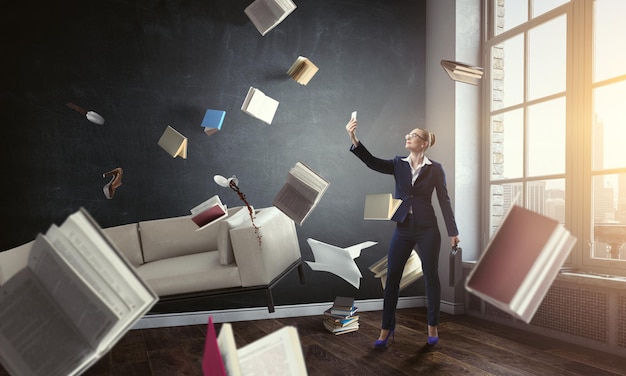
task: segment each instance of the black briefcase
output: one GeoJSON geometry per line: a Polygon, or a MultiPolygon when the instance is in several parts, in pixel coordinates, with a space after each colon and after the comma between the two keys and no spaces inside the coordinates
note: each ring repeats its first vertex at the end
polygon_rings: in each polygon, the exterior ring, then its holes
{"type": "Polygon", "coordinates": [[[449,263],[449,286],[452,287],[456,286],[457,283],[462,280],[463,276],[462,253],[462,249],[456,245],[453,246],[450,254],[449,263]]]}

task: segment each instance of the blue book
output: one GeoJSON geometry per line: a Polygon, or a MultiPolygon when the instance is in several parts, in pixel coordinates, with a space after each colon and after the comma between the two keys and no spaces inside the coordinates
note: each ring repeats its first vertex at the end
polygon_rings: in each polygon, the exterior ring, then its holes
{"type": "Polygon", "coordinates": [[[204,129],[204,132],[209,136],[215,133],[221,129],[226,113],[226,112],[222,110],[218,110],[208,109],[206,112],[201,125],[204,129]]]}

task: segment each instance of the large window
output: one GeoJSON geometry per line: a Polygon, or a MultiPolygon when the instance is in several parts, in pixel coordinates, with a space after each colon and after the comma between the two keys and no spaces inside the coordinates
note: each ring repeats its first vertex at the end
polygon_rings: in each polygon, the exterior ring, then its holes
{"type": "Polygon", "coordinates": [[[626,35],[626,22],[621,20],[626,12],[626,0],[488,0],[488,33],[486,41],[486,98],[488,105],[485,123],[489,125],[490,160],[488,225],[492,234],[511,205],[515,203],[556,219],[565,225],[579,240],[567,263],[582,270],[626,275],[626,52],[622,47],[622,35],[626,35]]]}

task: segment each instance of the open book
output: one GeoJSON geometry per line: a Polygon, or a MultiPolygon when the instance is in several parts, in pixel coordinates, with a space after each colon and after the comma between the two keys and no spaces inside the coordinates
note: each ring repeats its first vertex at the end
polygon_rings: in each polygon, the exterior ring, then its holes
{"type": "Polygon", "coordinates": [[[187,138],[170,126],[167,127],[158,142],[158,145],[174,158],[178,156],[182,157],[183,159],[187,159],[187,145],[188,141],[187,138]]]}
{"type": "Polygon", "coordinates": [[[341,248],[333,245],[331,245],[308,237],[307,241],[311,248],[316,261],[306,261],[313,271],[323,271],[332,273],[345,280],[358,289],[360,286],[360,282],[362,275],[354,259],[360,256],[361,250],[377,244],[378,242],[368,241],[345,248],[341,248]]]}
{"type": "Polygon", "coordinates": [[[297,5],[290,0],[256,0],[245,8],[244,12],[249,18],[253,24],[261,34],[263,36],[275,27],[287,17],[291,13],[296,9],[297,5]]]}
{"type": "Polygon", "coordinates": [[[441,64],[443,68],[452,80],[466,83],[474,85],[477,85],[479,81],[483,75],[483,68],[462,63],[453,61],[445,60],[441,60],[441,64]]]}
{"type": "Polygon", "coordinates": [[[0,360],[7,371],[13,375],[67,376],[81,374],[111,349],[115,344],[159,299],[138,275],[133,267],[117,249],[87,212],[82,208],[64,221],[60,226],[52,225],[45,235],[39,234],[33,243],[26,267],[19,271],[0,288],[0,360]]]}
{"type": "Polygon", "coordinates": [[[191,219],[199,227],[196,231],[201,230],[209,226],[216,221],[227,216],[228,216],[227,206],[223,205],[218,195],[215,195],[190,210],[192,216],[191,219]]]}
{"type": "Polygon", "coordinates": [[[287,72],[288,75],[297,82],[302,85],[307,85],[311,78],[316,74],[319,69],[316,65],[311,62],[307,57],[299,56],[294,62],[287,72]]]}
{"type": "Polygon", "coordinates": [[[390,220],[395,212],[402,202],[400,199],[394,199],[390,193],[383,194],[370,194],[365,196],[364,219],[367,220],[390,220]]]}
{"type": "MultiPolygon", "coordinates": [[[[403,270],[403,272],[400,283],[400,291],[418,279],[423,276],[423,271],[421,261],[415,250],[412,250],[403,270]]],[[[369,267],[369,270],[374,273],[375,278],[380,278],[383,289],[385,288],[387,276],[387,256],[385,256],[369,267]]]]}
{"type": "Polygon", "coordinates": [[[222,368],[218,365],[209,366],[209,360],[219,358],[215,353],[216,347],[219,352],[225,374],[229,376],[256,375],[273,375],[278,376],[307,375],[307,370],[297,329],[292,326],[286,326],[271,333],[249,344],[237,349],[231,323],[223,323],[216,339],[208,337],[215,334],[211,320],[207,332],[207,340],[203,357],[203,364],[206,364],[204,376],[217,376],[222,368]],[[217,347],[212,344],[217,341],[217,347]]]}
{"type": "Polygon", "coordinates": [[[513,205],[492,237],[475,266],[470,273],[466,282],[466,289],[486,301],[529,324],[577,239],[556,220],[516,205],[513,205]]]}
{"type": "Polygon", "coordinates": [[[247,114],[268,124],[271,124],[278,107],[279,102],[272,98],[266,95],[262,92],[254,87],[250,87],[242,105],[241,110],[247,114]]]}
{"type": "Polygon", "coordinates": [[[330,183],[325,179],[302,162],[298,161],[294,167],[289,171],[286,182],[273,200],[273,205],[301,226],[316,206],[327,189],[330,183]]]}
{"type": "Polygon", "coordinates": [[[226,113],[225,111],[221,110],[207,109],[203,118],[201,125],[204,129],[205,134],[209,136],[215,133],[220,130],[221,130],[222,126],[226,113]]]}

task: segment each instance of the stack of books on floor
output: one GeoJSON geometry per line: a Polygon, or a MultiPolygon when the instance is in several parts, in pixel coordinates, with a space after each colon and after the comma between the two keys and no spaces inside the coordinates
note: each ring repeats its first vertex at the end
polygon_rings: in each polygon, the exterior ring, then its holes
{"type": "Polygon", "coordinates": [[[327,309],[324,313],[324,326],[327,330],[336,335],[344,334],[358,330],[359,326],[359,315],[356,314],[358,308],[354,306],[354,298],[337,296],[335,299],[333,306],[327,309]]]}

